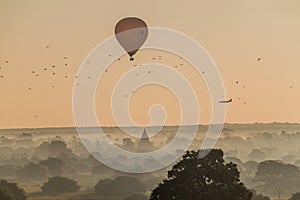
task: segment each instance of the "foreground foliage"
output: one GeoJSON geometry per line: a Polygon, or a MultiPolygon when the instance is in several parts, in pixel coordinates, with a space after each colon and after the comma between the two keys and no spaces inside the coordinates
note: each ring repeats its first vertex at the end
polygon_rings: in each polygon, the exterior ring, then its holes
{"type": "Polygon", "coordinates": [[[252,194],[239,179],[239,172],[235,163],[225,163],[222,150],[213,149],[206,157],[202,158],[199,157],[199,151],[188,151],[178,163],[176,163],[168,173],[167,178],[154,189],[149,200],[165,200],[169,199],[178,200],[186,199],[201,200],[214,200],[218,199],[227,200],[251,200],[252,194]]]}

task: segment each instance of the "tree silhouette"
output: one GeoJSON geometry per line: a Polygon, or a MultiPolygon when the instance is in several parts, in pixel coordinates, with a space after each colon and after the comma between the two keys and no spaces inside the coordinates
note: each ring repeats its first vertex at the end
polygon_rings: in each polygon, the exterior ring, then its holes
{"type": "Polygon", "coordinates": [[[34,149],[34,156],[35,156],[40,159],[46,159],[49,155],[49,145],[50,143],[45,141],[44,142],[39,145],[39,146],[34,149]]]}
{"type": "Polygon", "coordinates": [[[62,175],[64,170],[65,164],[63,161],[57,158],[50,157],[47,159],[39,162],[39,164],[46,167],[51,175],[54,176],[58,176],[62,175]]]}
{"type": "Polygon", "coordinates": [[[168,173],[167,178],[154,189],[149,200],[165,200],[169,199],[178,200],[188,199],[199,200],[214,200],[218,199],[227,200],[250,200],[253,194],[240,182],[238,169],[236,164],[232,163],[225,163],[222,150],[212,149],[208,155],[203,158],[199,158],[199,151],[187,151],[182,160],[176,163],[168,173]]]}
{"type": "Polygon", "coordinates": [[[131,138],[124,138],[123,141],[123,145],[126,150],[130,151],[134,151],[136,147],[134,143],[131,138]]]}
{"type": "Polygon", "coordinates": [[[16,167],[10,164],[8,165],[1,165],[0,168],[0,177],[15,177],[16,175],[16,167]]]}
{"type": "Polygon", "coordinates": [[[48,176],[48,173],[46,169],[41,166],[37,164],[31,163],[30,163],[26,165],[18,171],[17,172],[17,177],[24,180],[46,180],[48,176]]]}
{"type": "Polygon", "coordinates": [[[17,200],[10,192],[4,189],[0,188],[0,199],[3,200],[17,200]]]}
{"type": "Polygon", "coordinates": [[[21,188],[20,189],[16,183],[10,183],[6,181],[8,180],[0,179],[0,199],[3,200],[25,200],[27,199],[25,191],[21,188]],[[5,197],[7,198],[4,198],[5,197]]]}
{"type": "Polygon", "coordinates": [[[300,200],[300,192],[293,194],[291,198],[288,200],[300,200]]]}
{"type": "Polygon", "coordinates": [[[66,152],[67,150],[67,146],[65,142],[64,141],[56,140],[54,141],[52,141],[49,145],[49,153],[51,157],[56,157],[60,155],[62,153],[66,152]]]}
{"type": "Polygon", "coordinates": [[[42,192],[43,194],[50,195],[59,195],[65,193],[70,193],[79,191],[80,187],[76,181],[63,177],[55,176],[57,177],[53,177],[49,178],[48,182],[44,183],[42,187],[41,186],[42,192]]]}
{"type": "Polygon", "coordinates": [[[96,194],[100,194],[100,195],[108,197],[111,196],[116,196],[125,197],[134,193],[142,193],[146,190],[144,185],[137,178],[124,176],[120,176],[114,179],[115,180],[109,179],[99,180],[99,181],[95,186],[95,190],[96,194]]]}
{"type": "Polygon", "coordinates": [[[264,161],[258,164],[257,169],[256,176],[255,174],[256,180],[257,181],[263,183],[261,186],[261,189],[266,192],[271,192],[272,195],[276,194],[278,198],[279,199],[280,199],[282,194],[284,193],[289,194],[296,192],[299,188],[300,184],[299,177],[299,171],[298,167],[295,166],[290,164],[285,164],[278,161],[268,160],[270,161],[264,161]]]}

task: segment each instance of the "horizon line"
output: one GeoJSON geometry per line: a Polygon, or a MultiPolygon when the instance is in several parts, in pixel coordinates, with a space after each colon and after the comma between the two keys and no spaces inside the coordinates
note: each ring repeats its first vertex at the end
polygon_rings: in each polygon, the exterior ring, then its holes
{"type": "MultiPolygon", "coordinates": [[[[80,128],[99,128],[97,127],[106,128],[143,128],[160,127],[160,125],[153,125],[151,126],[88,126],[84,127],[68,126],[62,126],[42,127],[33,127],[9,128],[0,128],[0,131],[7,130],[25,130],[32,129],[30,130],[43,129],[68,129],[75,128],[73,129],[80,128]]],[[[277,122],[273,121],[275,122],[261,122],[235,123],[224,123],[223,122],[224,127],[226,125],[255,125],[259,124],[262,125],[281,124],[291,124],[295,125],[299,124],[300,126],[300,122],[277,122]]],[[[218,123],[216,124],[195,124],[175,125],[163,125],[163,127],[175,127],[194,126],[200,126],[219,125],[223,123],[219,123],[218,123]]]]}

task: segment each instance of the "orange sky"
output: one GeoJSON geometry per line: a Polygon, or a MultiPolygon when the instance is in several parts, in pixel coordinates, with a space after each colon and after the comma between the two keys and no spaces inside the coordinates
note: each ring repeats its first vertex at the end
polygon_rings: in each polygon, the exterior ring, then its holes
{"type": "MultiPolygon", "coordinates": [[[[264,122],[300,122],[300,56],[300,2],[296,0],[251,0],[246,1],[234,0],[221,1],[213,0],[208,1],[200,0],[182,1],[166,0],[140,1],[99,0],[85,1],[63,0],[42,1],[34,0],[19,1],[15,0],[1,0],[0,5],[0,76],[0,95],[0,128],[73,126],[72,109],[72,91],[76,73],[87,54],[99,43],[113,34],[114,26],[122,17],[136,16],[145,20],[148,26],[170,28],[189,35],[204,46],[218,66],[225,84],[227,97],[233,98],[233,102],[227,106],[226,122],[233,123],[264,122]],[[263,58],[258,62],[257,57],[263,58]]],[[[172,95],[167,90],[150,86],[141,89],[133,95],[130,107],[133,117],[138,124],[147,124],[149,120],[147,111],[152,104],[159,103],[165,105],[168,112],[167,124],[177,124],[179,119],[178,104],[172,95]]],[[[109,72],[100,82],[96,96],[97,103],[96,108],[104,125],[114,125],[109,106],[111,88],[120,75],[133,67],[132,65],[149,61],[154,56],[162,54],[162,52],[145,50],[138,53],[134,64],[129,62],[126,56],[122,57],[122,64],[112,64],[109,72]]],[[[195,74],[192,67],[186,63],[178,71],[185,75],[190,81],[197,94],[200,103],[201,115],[200,123],[208,123],[210,115],[209,98],[201,77],[195,74]]],[[[175,56],[165,53],[163,63],[173,65],[177,62],[175,56]]]]}

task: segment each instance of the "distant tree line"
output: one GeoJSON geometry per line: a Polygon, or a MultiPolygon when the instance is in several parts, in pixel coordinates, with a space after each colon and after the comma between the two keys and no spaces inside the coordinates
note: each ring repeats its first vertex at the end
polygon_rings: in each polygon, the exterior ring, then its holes
{"type": "MultiPolygon", "coordinates": [[[[100,179],[96,184],[94,188],[94,194],[106,198],[112,198],[121,197],[125,200],[166,200],[170,199],[175,200],[189,199],[194,200],[214,200],[218,199],[227,200],[270,200],[270,198],[261,194],[256,193],[256,191],[248,189],[240,179],[240,172],[237,163],[241,164],[240,160],[233,158],[228,158],[229,162],[225,161],[223,151],[219,149],[212,149],[205,158],[199,158],[199,151],[187,151],[182,157],[167,173],[167,177],[154,188],[148,198],[145,194],[146,190],[145,184],[138,177],[120,175],[112,179],[100,179]]],[[[300,200],[300,173],[299,168],[293,165],[270,160],[258,163],[256,167],[255,179],[259,184],[260,191],[268,191],[273,194],[276,194],[279,200],[284,193],[293,193],[289,200],[300,200]]],[[[33,171],[40,174],[41,180],[46,178],[43,170],[47,168],[46,172],[52,175],[41,187],[41,195],[61,195],[67,193],[75,193],[80,190],[80,186],[77,181],[61,176],[61,172],[65,165],[63,161],[53,157],[49,157],[38,164],[30,163],[22,168],[19,172],[24,179],[28,178],[33,171]]],[[[0,179],[0,200],[27,200],[25,191],[15,183],[10,183],[4,179],[0,179]]],[[[96,165],[95,174],[101,173],[102,168],[105,171],[109,170],[104,166],[96,165]]],[[[57,143],[59,147],[66,148],[62,145],[57,143]]],[[[253,164],[249,162],[249,166],[253,164]]]]}

